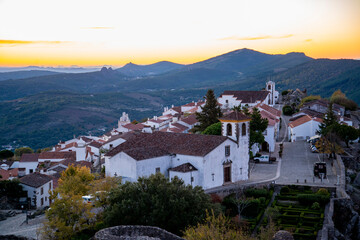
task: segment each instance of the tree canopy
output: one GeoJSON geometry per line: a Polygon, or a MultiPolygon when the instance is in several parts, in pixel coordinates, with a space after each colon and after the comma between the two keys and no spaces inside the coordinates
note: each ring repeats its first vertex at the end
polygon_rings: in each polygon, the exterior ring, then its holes
{"type": "Polygon", "coordinates": [[[344,93],[339,89],[333,93],[330,99],[331,103],[335,103],[344,106],[347,110],[351,110],[353,111],[357,109],[358,107],[357,103],[355,101],[348,99],[344,93]]]}
{"type": "Polygon", "coordinates": [[[209,210],[212,206],[210,198],[200,186],[193,187],[189,185],[186,186],[182,180],[176,177],[170,181],[159,173],[148,177],[140,177],[137,182],[128,182],[112,190],[110,194],[109,207],[105,210],[104,217],[105,223],[111,226],[120,225],[146,225],[157,226],[175,234],[180,234],[188,225],[195,225],[205,217],[206,210],[209,210]]]}
{"type": "Polygon", "coordinates": [[[20,157],[25,153],[32,153],[34,152],[33,149],[32,149],[29,147],[23,147],[15,149],[14,154],[16,155],[14,156],[20,157]]]}
{"type": "Polygon", "coordinates": [[[255,109],[254,107],[251,114],[250,129],[250,142],[249,147],[251,148],[252,145],[256,143],[261,144],[264,142],[264,138],[263,133],[267,128],[268,124],[268,119],[264,118],[262,118],[259,110],[255,107],[255,109]]]}
{"type": "Polygon", "coordinates": [[[195,126],[194,129],[197,133],[197,131],[203,132],[206,128],[215,123],[219,122],[219,119],[222,115],[220,107],[217,102],[217,100],[212,89],[207,90],[206,98],[206,102],[205,104],[202,108],[201,106],[202,112],[198,113],[197,111],[196,116],[196,117],[200,124],[195,126]]]}
{"type": "Polygon", "coordinates": [[[222,135],[222,126],[221,122],[216,122],[218,123],[215,123],[207,127],[202,133],[208,135],[222,135]]]}
{"type": "Polygon", "coordinates": [[[50,197],[53,202],[47,212],[46,210],[46,221],[44,222],[41,234],[42,239],[71,239],[76,234],[84,230],[94,229],[97,220],[101,219],[101,211],[96,215],[92,210],[93,204],[98,207],[102,206],[106,206],[106,202],[108,191],[118,183],[114,178],[103,178],[96,180],[94,175],[90,173],[90,169],[83,167],[75,167],[71,165],[62,173],[59,182],[59,186],[52,192],[50,197]],[[92,204],[85,203],[82,198],[82,196],[90,194],[94,196],[92,204]]]}
{"type": "Polygon", "coordinates": [[[6,159],[10,158],[14,156],[14,153],[12,151],[8,150],[4,149],[6,150],[1,150],[0,153],[0,159],[6,159]]]}

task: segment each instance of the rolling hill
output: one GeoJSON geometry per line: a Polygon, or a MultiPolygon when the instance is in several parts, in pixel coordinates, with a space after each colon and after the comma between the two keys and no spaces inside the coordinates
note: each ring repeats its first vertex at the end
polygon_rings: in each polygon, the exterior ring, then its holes
{"type": "Polygon", "coordinates": [[[168,61],[163,61],[152,64],[146,65],[139,65],[131,63],[126,64],[126,65],[121,68],[115,70],[125,75],[132,77],[140,77],[156,75],[162,74],[170,71],[178,69],[183,67],[185,65],[170,62],[168,61]]]}
{"type": "Polygon", "coordinates": [[[0,81],[13,79],[13,80],[17,79],[21,79],[35,77],[45,76],[59,74],[58,72],[47,71],[39,70],[31,70],[27,71],[23,71],[7,72],[1,73],[0,71],[0,81]]]}

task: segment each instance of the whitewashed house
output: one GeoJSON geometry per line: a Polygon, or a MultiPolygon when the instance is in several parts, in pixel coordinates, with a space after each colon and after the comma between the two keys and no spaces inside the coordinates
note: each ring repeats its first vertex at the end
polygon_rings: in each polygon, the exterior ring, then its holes
{"type": "Polygon", "coordinates": [[[20,161],[19,162],[19,176],[22,176],[30,174],[36,171],[38,164],[39,153],[24,153],[21,157],[20,161]]]}
{"type": "Polygon", "coordinates": [[[248,172],[249,156],[248,152],[249,142],[249,118],[241,113],[232,113],[220,119],[223,126],[223,136],[218,136],[191,134],[156,132],[150,134],[144,133],[139,133],[117,147],[110,151],[105,156],[105,170],[107,176],[120,176],[126,181],[136,181],[139,177],[146,176],[159,172],[170,178],[174,176],[179,176],[187,183],[200,186],[207,189],[223,185],[229,183],[248,179],[248,172]]]}
{"type": "Polygon", "coordinates": [[[42,208],[50,205],[51,203],[49,191],[53,191],[53,177],[44,174],[38,173],[37,172],[25,176],[21,178],[20,179],[20,183],[23,187],[23,191],[27,191],[27,197],[30,198],[31,205],[36,207],[37,208],[42,208]]]}
{"type": "Polygon", "coordinates": [[[317,134],[318,129],[319,131],[319,125],[324,121],[320,118],[313,117],[315,118],[313,118],[307,115],[305,115],[289,123],[288,131],[288,135],[290,138],[291,142],[308,139],[309,138],[317,134]]]}

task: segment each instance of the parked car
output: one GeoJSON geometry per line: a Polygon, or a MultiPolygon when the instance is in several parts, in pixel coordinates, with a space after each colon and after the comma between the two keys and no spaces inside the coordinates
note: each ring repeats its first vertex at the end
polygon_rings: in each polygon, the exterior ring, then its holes
{"type": "Polygon", "coordinates": [[[267,163],[271,162],[269,160],[269,155],[263,155],[259,157],[255,157],[254,159],[255,163],[267,163]]]}

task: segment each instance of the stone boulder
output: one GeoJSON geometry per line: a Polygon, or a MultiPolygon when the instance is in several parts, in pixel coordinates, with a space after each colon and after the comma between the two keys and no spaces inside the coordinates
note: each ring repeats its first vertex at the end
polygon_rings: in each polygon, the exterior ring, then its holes
{"type": "Polygon", "coordinates": [[[350,199],[335,199],[334,202],[334,208],[333,221],[335,225],[335,228],[339,231],[337,235],[337,239],[360,239],[360,220],[359,215],[353,208],[354,204],[352,200],[350,199]]]}
{"type": "Polygon", "coordinates": [[[273,238],[273,240],[294,240],[293,236],[289,232],[284,230],[281,230],[277,232],[276,233],[273,238]]]}
{"type": "Polygon", "coordinates": [[[183,240],[183,239],[173,234],[162,229],[157,227],[145,226],[117,226],[108,228],[100,230],[96,233],[93,239],[98,240],[183,240]]]}

